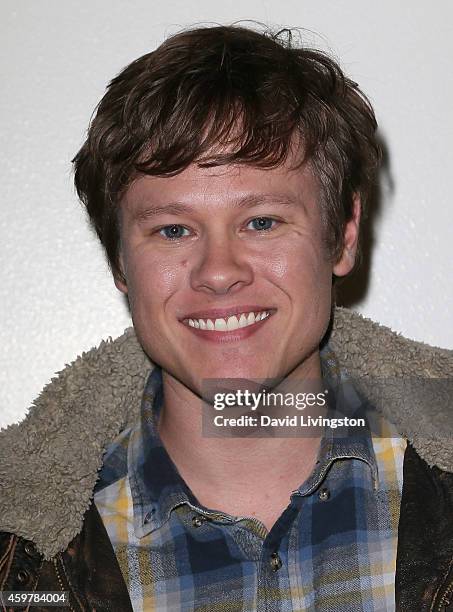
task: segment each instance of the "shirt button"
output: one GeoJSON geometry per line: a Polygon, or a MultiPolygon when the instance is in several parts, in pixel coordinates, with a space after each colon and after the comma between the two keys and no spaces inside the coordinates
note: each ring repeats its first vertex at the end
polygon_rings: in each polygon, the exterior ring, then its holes
{"type": "Polygon", "coordinates": [[[278,571],[282,566],[282,562],[280,557],[277,552],[275,552],[271,554],[270,560],[270,564],[273,571],[278,571]]]}
{"type": "Polygon", "coordinates": [[[145,525],[149,523],[151,520],[156,511],[156,508],[153,507],[149,512],[147,512],[144,518],[144,523],[145,525]]]}
{"type": "Polygon", "coordinates": [[[318,496],[321,501],[327,501],[330,497],[330,493],[329,489],[324,487],[319,491],[318,496]]]}
{"type": "Polygon", "coordinates": [[[196,515],[192,517],[192,522],[193,526],[197,528],[201,526],[206,519],[204,517],[197,515],[196,515]]]}

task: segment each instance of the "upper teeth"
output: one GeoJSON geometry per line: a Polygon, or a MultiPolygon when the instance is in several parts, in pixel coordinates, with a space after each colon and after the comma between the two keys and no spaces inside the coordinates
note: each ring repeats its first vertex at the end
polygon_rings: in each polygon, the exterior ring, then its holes
{"type": "Polygon", "coordinates": [[[189,326],[204,330],[226,331],[230,331],[249,326],[269,316],[269,311],[261,311],[256,313],[252,312],[246,313],[242,313],[225,318],[209,319],[186,319],[184,320],[189,326]]]}

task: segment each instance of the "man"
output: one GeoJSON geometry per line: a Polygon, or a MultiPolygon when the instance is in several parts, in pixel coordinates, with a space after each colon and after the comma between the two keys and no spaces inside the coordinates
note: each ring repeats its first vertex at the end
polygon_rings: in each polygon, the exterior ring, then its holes
{"type": "Polygon", "coordinates": [[[241,27],[214,27],[180,33],[126,68],[112,81],[89,128],[87,139],[74,161],[76,187],[108,255],[117,288],[128,297],[135,329],[76,360],[46,387],[25,421],[2,432],[1,482],[0,588],[4,591],[66,591],[71,610],[445,610],[453,592],[453,461],[448,387],[430,385],[424,379],[451,378],[453,359],[451,352],[409,341],[348,311],[332,308],[333,283],[353,270],[357,257],[360,225],[380,162],[375,119],[368,101],[332,60],[317,51],[295,48],[282,37],[264,35],[241,27]],[[366,427],[359,435],[337,435],[328,426],[297,436],[234,435],[220,438],[203,435],[201,412],[212,403],[205,382],[265,381],[276,389],[313,387],[334,392],[328,408],[344,414],[375,406],[384,417],[385,437],[366,427]]]}

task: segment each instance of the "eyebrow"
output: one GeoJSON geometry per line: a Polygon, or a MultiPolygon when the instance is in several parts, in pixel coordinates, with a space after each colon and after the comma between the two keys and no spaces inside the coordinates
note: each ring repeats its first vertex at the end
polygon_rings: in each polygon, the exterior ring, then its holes
{"type": "MultiPolygon", "coordinates": [[[[244,209],[267,204],[274,204],[285,207],[292,207],[296,205],[304,205],[301,201],[296,200],[290,196],[278,194],[262,194],[258,195],[248,195],[241,198],[232,204],[232,209],[244,209]]],[[[137,210],[134,214],[134,218],[139,221],[144,221],[159,215],[164,214],[183,215],[193,213],[193,207],[179,202],[172,202],[160,206],[150,205],[143,209],[137,210]]]]}

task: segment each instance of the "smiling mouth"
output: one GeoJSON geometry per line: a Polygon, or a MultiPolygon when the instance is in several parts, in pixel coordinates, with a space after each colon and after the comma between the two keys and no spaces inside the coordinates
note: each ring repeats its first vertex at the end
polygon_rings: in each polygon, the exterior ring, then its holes
{"type": "Polygon", "coordinates": [[[209,318],[198,318],[194,319],[190,318],[183,319],[183,323],[188,326],[205,331],[220,332],[228,332],[252,326],[261,321],[265,320],[273,314],[274,310],[262,310],[264,311],[238,313],[228,317],[211,319],[209,318]]]}

